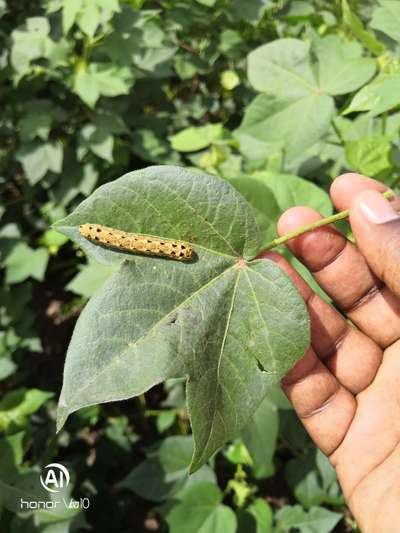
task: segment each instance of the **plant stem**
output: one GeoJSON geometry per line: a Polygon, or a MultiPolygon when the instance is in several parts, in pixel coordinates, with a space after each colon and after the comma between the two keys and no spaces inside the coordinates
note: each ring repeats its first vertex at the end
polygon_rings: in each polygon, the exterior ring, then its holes
{"type": "Polygon", "coordinates": [[[340,141],[342,147],[343,146],[345,145],[345,142],[339,129],[335,123],[333,118],[331,121],[331,124],[336,134],[340,141]]]}
{"type": "MultiPolygon", "coordinates": [[[[346,210],[322,219],[296,229],[278,238],[276,238],[267,244],[264,250],[269,250],[305,233],[312,231],[316,229],[336,222],[348,218],[349,214],[350,214],[349,210],[346,210]]],[[[386,198],[394,198],[395,194],[391,191],[387,191],[382,194],[386,198]]]]}
{"type": "Polygon", "coordinates": [[[388,116],[387,111],[383,113],[382,118],[382,134],[384,135],[386,134],[387,124],[387,118],[388,116]]]}

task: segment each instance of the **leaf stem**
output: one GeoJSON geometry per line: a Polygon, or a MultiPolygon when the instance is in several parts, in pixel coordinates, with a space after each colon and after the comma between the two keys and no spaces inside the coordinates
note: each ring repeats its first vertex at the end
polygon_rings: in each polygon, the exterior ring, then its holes
{"type": "MultiPolygon", "coordinates": [[[[312,231],[316,229],[336,222],[348,218],[350,213],[348,209],[338,213],[322,219],[316,221],[307,225],[298,228],[278,238],[276,238],[267,244],[264,250],[268,250],[278,246],[288,241],[305,233],[312,231]]],[[[383,193],[384,197],[389,199],[395,197],[395,194],[389,190],[383,193]]]]}
{"type": "Polygon", "coordinates": [[[344,146],[345,144],[345,140],[344,140],[342,135],[339,129],[334,120],[333,118],[331,121],[331,123],[332,127],[340,141],[341,144],[339,145],[344,146]]]}
{"type": "Polygon", "coordinates": [[[387,120],[388,116],[387,111],[383,113],[382,118],[382,135],[384,135],[386,134],[387,124],[387,120]]]}

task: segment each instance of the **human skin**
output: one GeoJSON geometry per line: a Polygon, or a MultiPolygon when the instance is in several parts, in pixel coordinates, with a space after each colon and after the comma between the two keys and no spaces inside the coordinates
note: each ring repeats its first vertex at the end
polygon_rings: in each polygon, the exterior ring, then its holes
{"type": "MultiPolygon", "coordinates": [[[[340,313],[317,295],[279,254],[268,252],[261,255],[277,262],[292,278],[306,302],[311,322],[311,346],[303,357],[282,380],[282,386],[307,431],[316,444],[329,458],[336,471],[346,500],[359,526],[363,533],[398,533],[400,510],[400,212],[400,197],[390,202],[380,194],[388,188],[379,182],[357,174],[345,174],[335,180],[329,193],[337,210],[350,209],[350,222],[357,246],[347,240],[331,226],[323,227],[288,241],[287,246],[301,262],[312,272],[315,279],[342,312],[340,313]]],[[[284,212],[278,224],[278,233],[282,235],[322,217],[316,211],[305,207],[296,207],[284,212]]]]}

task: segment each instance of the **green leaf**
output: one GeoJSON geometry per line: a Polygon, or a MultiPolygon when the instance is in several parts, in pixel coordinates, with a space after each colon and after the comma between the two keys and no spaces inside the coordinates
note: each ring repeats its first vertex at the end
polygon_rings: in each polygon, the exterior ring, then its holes
{"type": "Polygon", "coordinates": [[[273,193],[279,206],[280,211],[283,212],[292,207],[300,205],[304,205],[312,208],[318,211],[325,217],[330,216],[334,210],[329,196],[324,190],[313,183],[312,182],[291,174],[284,174],[275,172],[263,171],[254,173],[255,178],[264,182],[273,193]]]}
{"type": "Polygon", "coordinates": [[[327,134],[334,109],[334,101],[330,95],[343,94],[357,89],[371,77],[376,69],[373,60],[361,57],[362,49],[355,43],[345,43],[335,36],[330,36],[317,40],[314,46],[318,61],[314,66],[310,53],[310,45],[299,40],[290,38],[276,40],[260,47],[251,52],[248,57],[248,78],[253,87],[264,94],[258,95],[247,108],[243,122],[236,132],[236,137],[242,145],[250,137],[262,142],[270,152],[284,150],[289,159],[294,158],[327,134]]]}
{"type": "Polygon", "coordinates": [[[237,439],[230,444],[225,452],[226,457],[231,463],[235,464],[239,464],[251,466],[252,464],[252,460],[246,447],[241,439],[237,439]]]}
{"type": "Polygon", "coordinates": [[[53,200],[56,205],[48,214],[51,221],[54,221],[62,216],[65,216],[62,209],[66,206],[80,193],[87,197],[93,190],[99,177],[97,168],[90,162],[84,164],[77,161],[74,154],[67,150],[65,156],[65,162],[63,166],[62,179],[53,184],[52,190],[53,196],[53,200]]]}
{"type": "Polygon", "coordinates": [[[378,0],[382,7],[376,7],[373,12],[372,19],[370,23],[371,27],[386,34],[394,40],[400,43],[400,6],[397,0],[378,0]]]}
{"type": "Polygon", "coordinates": [[[246,0],[246,2],[242,2],[241,0],[233,0],[231,4],[232,15],[239,20],[244,20],[249,22],[255,24],[259,22],[263,16],[266,10],[273,5],[272,0],[246,0]]]}
{"type": "Polygon", "coordinates": [[[107,63],[90,63],[86,69],[78,70],[73,80],[73,90],[89,107],[94,107],[100,96],[112,97],[121,95],[128,94],[132,84],[132,74],[131,70],[125,67],[120,67],[107,63]]]}
{"type": "Polygon", "coordinates": [[[50,142],[42,144],[36,142],[32,142],[21,147],[18,152],[16,158],[22,165],[24,171],[30,184],[34,185],[40,181],[46,174],[49,171],[60,173],[62,169],[63,155],[63,148],[61,143],[57,142],[50,142]]]}
{"type": "Polygon", "coordinates": [[[336,95],[354,91],[371,78],[375,71],[375,62],[371,59],[362,57],[362,47],[355,42],[344,42],[333,34],[315,41],[313,49],[317,57],[316,67],[317,71],[315,76],[310,53],[310,45],[300,40],[289,38],[277,40],[262,46],[251,52],[248,57],[248,75],[250,83],[259,91],[282,99],[296,100],[313,95],[316,99],[324,94],[336,95]]]}
{"type": "Polygon", "coordinates": [[[252,177],[231,178],[230,182],[242,195],[251,205],[255,219],[260,229],[262,237],[261,248],[275,237],[276,233],[276,227],[277,221],[281,213],[281,210],[271,189],[264,183],[259,180],[252,177]]]}
{"type": "Polygon", "coordinates": [[[136,128],[132,134],[132,144],[131,149],[133,153],[139,155],[144,160],[149,162],[166,164],[171,163],[179,163],[179,155],[171,150],[170,143],[168,143],[163,135],[156,132],[149,128],[136,128]]]}
{"type": "Polygon", "coordinates": [[[95,33],[99,23],[101,20],[101,14],[99,9],[96,4],[96,2],[92,0],[91,2],[86,3],[84,10],[79,13],[77,17],[77,23],[81,30],[88,36],[93,37],[95,33]]]}
{"type": "Polygon", "coordinates": [[[377,116],[400,105],[400,72],[386,74],[382,73],[371,82],[361,89],[353,98],[350,104],[342,114],[346,115],[350,113],[362,111],[370,111],[371,116],[377,116]]]}
{"type": "Polygon", "coordinates": [[[68,240],[68,238],[53,230],[47,230],[42,236],[39,241],[39,244],[49,249],[49,253],[57,253],[60,247],[62,247],[68,240]]]}
{"type": "Polygon", "coordinates": [[[93,37],[99,24],[107,22],[111,18],[114,13],[119,11],[118,0],[68,0],[68,2],[63,3],[63,31],[65,35],[67,33],[75,22],[84,33],[90,37],[93,37]]]}
{"type": "Polygon", "coordinates": [[[193,485],[185,490],[180,499],[179,503],[173,507],[166,515],[166,520],[169,526],[170,533],[186,533],[190,531],[202,533],[235,533],[237,524],[235,515],[231,509],[221,503],[222,499],[222,493],[218,487],[209,483],[204,482],[193,485]]]}
{"type": "Polygon", "coordinates": [[[6,335],[4,332],[0,334],[0,381],[4,380],[17,371],[17,366],[11,358],[8,352],[8,348],[6,344],[6,335]]]}
{"type": "Polygon", "coordinates": [[[153,501],[161,502],[172,497],[188,485],[202,481],[216,482],[215,475],[210,467],[205,465],[192,476],[188,476],[187,470],[193,450],[193,439],[189,436],[175,436],[166,438],[146,453],[147,459],[134,468],[130,474],[118,484],[118,487],[129,489],[143,498],[153,501]]]}
{"type": "Polygon", "coordinates": [[[133,54],[133,58],[135,66],[146,73],[150,76],[163,78],[171,75],[172,71],[168,63],[176,53],[177,50],[175,46],[160,45],[162,46],[155,48],[143,48],[138,52],[133,54]]]}
{"type": "Polygon", "coordinates": [[[20,388],[5,394],[0,401],[0,431],[5,432],[14,432],[18,429],[26,426],[28,416],[36,412],[46,401],[55,395],[51,392],[44,391],[37,389],[30,389],[20,388]]]}
{"type": "Polygon", "coordinates": [[[33,249],[21,241],[15,246],[10,254],[6,258],[3,263],[6,269],[6,284],[18,283],[30,277],[32,277],[39,281],[43,280],[47,266],[49,255],[48,251],[44,248],[33,249]]]}
{"type": "Polygon", "coordinates": [[[327,457],[317,450],[309,449],[307,452],[300,455],[288,462],[285,469],[285,477],[290,487],[298,501],[306,508],[325,503],[336,505],[343,505],[343,498],[337,481],[336,474],[327,457]]]}
{"type": "Polygon", "coordinates": [[[238,512],[238,528],[237,533],[272,533],[273,513],[269,504],[264,499],[258,498],[244,511],[240,510],[238,512]]]}
{"type": "Polygon", "coordinates": [[[66,289],[83,296],[89,298],[102,286],[115,270],[115,267],[112,267],[93,262],[89,262],[88,264],[82,267],[77,275],[66,285],[66,289]]]}
{"type": "Polygon", "coordinates": [[[7,7],[6,2],[5,0],[0,0],[0,18],[4,16],[5,14],[9,12],[7,7]]]}
{"type": "Polygon", "coordinates": [[[66,34],[70,29],[75,21],[76,16],[79,12],[83,4],[83,0],[71,0],[63,4],[63,21],[62,19],[63,33],[66,34]]]}
{"type": "Polygon", "coordinates": [[[197,56],[187,55],[177,55],[174,59],[174,67],[179,77],[183,80],[187,80],[194,77],[197,74],[201,74],[207,72],[209,66],[197,56]]]}
{"type": "Polygon", "coordinates": [[[376,55],[380,54],[384,51],[385,47],[373,34],[369,32],[364,29],[363,24],[359,17],[352,11],[349,4],[347,0],[342,0],[342,8],[343,20],[344,24],[348,27],[356,38],[371,52],[376,55]]]}
{"type": "Polygon", "coordinates": [[[54,121],[63,117],[62,111],[56,107],[48,100],[39,100],[30,102],[26,112],[19,122],[20,136],[22,141],[25,143],[34,139],[39,138],[46,141],[48,138],[51,127],[54,121]]]}
{"type": "Polygon", "coordinates": [[[286,38],[273,41],[257,48],[250,53],[248,57],[248,78],[252,86],[258,91],[288,99],[297,99],[315,94],[318,88],[312,70],[309,57],[310,49],[309,44],[293,38],[286,38]]]}
{"type": "Polygon", "coordinates": [[[174,423],[176,419],[176,412],[173,410],[165,410],[158,415],[156,421],[157,430],[161,433],[162,433],[171,427],[174,423]]]}
{"type": "Polygon", "coordinates": [[[253,144],[260,143],[258,155],[265,157],[278,151],[284,150],[288,159],[294,158],[323,137],[328,131],[334,108],[333,100],[328,95],[306,95],[301,98],[291,100],[260,93],[250,104],[246,109],[243,121],[238,129],[234,131],[234,136],[240,143],[242,152],[255,159],[248,151],[243,149],[248,142],[253,152],[255,148],[253,144]]]}
{"type": "Polygon", "coordinates": [[[208,7],[210,7],[214,6],[217,0],[195,0],[199,3],[208,7]]]}
{"type": "MultiPolygon", "coordinates": [[[[17,473],[18,473],[18,466],[22,463],[24,452],[23,445],[23,441],[25,434],[25,430],[11,435],[0,438],[0,481],[6,481],[17,473]]],[[[0,507],[1,505],[1,496],[0,498],[0,507]]]]}
{"type": "MultiPolygon", "coordinates": [[[[219,48],[224,54],[231,55],[235,56],[240,53],[244,44],[243,39],[239,32],[231,29],[226,29],[221,32],[219,48]]],[[[243,8],[243,3],[241,7],[243,8]]]]}
{"type": "Polygon", "coordinates": [[[363,49],[357,42],[342,42],[337,35],[330,35],[317,41],[314,48],[318,58],[318,77],[320,89],[331,95],[342,95],[356,90],[363,85],[373,76],[376,67],[374,59],[362,57],[363,49]]]}
{"type": "Polygon", "coordinates": [[[196,449],[190,469],[199,468],[225,441],[237,435],[265,396],[268,385],[279,380],[304,352],[309,343],[308,320],[304,302],[288,278],[274,262],[266,260],[253,260],[260,248],[258,229],[248,204],[229,184],[217,177],[176,167],[151,167],[142,171],[133,172],[100,188],[73,213],[57,224],[56,228],[76,241],[94,258],[120,260],[128,258],[89,303],[80,317],[70,345],[65,366],[64,383],[59,405],[59,428],[63,424],[68,414],[84,406],[134,396],[169,378],[188,376],[187,396],[196,449]],[[80,236],[77,226],[86,222],[100,223],[129,231],[190,241],[197,256],[193,262],[185,263],[163,259],[128,255],[100,248],[80,236]]]}
{"type": "Polygon", "coordinates": [[[46,47],[48,40],[48,36],[50,32],[50,25],[48,19],[44,17],[32,17],[26,19],[24,26],[13,31],[11,35],[12,45],[10,58],[11,64],[19,76],[23,75],[28,71],[31,61],[46,56],[46,47]]]}
{"type": "Polygon", "coordinates": [[[303,452],[310,444],[310,439],[298,417],[289,403],[289,407],[280,406],[280,415],[279,436],[294,450],[299,454],[303,452]]]}
{"type": "Polygon", "coordinates": [[[323,454],[320,450],[317,450],[316,455],[316,463],[320,474],[322,478],[323,484],[324,489],[326,490],[335,482],[337,478],[335,470],[329,460],[327,456],[323,454]]]}
{"type": "Polygon", "coordinates": [[[173,149],[182,152],[188,152],[197,151],[207,147],[215,141],[221,138],[223,133],[223,128],[222,124],[207,124],[206,126],[194,127],[190,127],[174,135],[169,138],[173,149]]]}
{"type": "Polygon", "coordinates": [[[116,14],[113,19],[113,31],[104,36],[100,49],[109,57],[111,61],[123,65],[131,65],[135,54],[139,52],[143,43],[143,25],[146,25],[149,15],[143,14],[133,9],[127,5],[121,5],[121,12],[116,14]]]}
{"type": "Polygon", "coordinates": [[[317,450],[316,455],[316,465],[322,480],[322,485],[325,492],[325,496],[324,501],[330,504],[335,505],[344,505],[344,498],[337,480],[336,472],[329,460],[327,456],[323,454],[320,450],[317,450]]]}
{"type": "Polygon", "coordinates": [[[313,507],[307,512],[304,511],[301,506],[296,505],[294,506],[285,506],[278,511],[275,516],[276,518],[279,531],[291,532],[294,529],[298,529],[302,533],[330,533],[341,519],[342,515],[328,510],[321,507],[313,507]]]}
{"type": "Polygon", "coordinates": [[[263,478],[272,476],[275,470],[273,461],[277,440],[279,423],[277,406],[268,398],[265,398],[254,414],[252,420],[245,427],[241,436],[249,452],[253,462],[253,472],[257,478],[263,478]]]}
{"type": "Polygon", "coordinates": [[[318,471],[316,467],[314,449],[291,460],[286,464],[285,473],[285,477],[290,487],[296,498],[304,507],[308,508],[314,505],[319,505],[325,501],[325,491],[318,471]]]}
{"type": "MultiPolygon", "coordinates": [[[[5,508],[14,513],[21,513],[21,497],[26,501],[47,501],[49,499],[49,493],[43,488],[38,480],[39,476],[38,472],[30,470],[17,473],[6,480],[0,479],[0,508],[4,506],[5,508]]],[[[47,513],[51,515],[54,511],[49,510],[47,513]]]]}
{"type": "Polygon", "coordinates": [[[392,148],[389,139],[383,136],[376,136],[374,137],[367,137],[357,140],[346,142],[345,149],[346,160],[351,168],[353,170],[369,176],[376,176],[388,170],[392,167],[391,158],[391,152],[392,148]]]}
{"type": "Polygon", "coordinates": [[[77,153],[79,160],[82,160],[87,154],[90,151],[99,157],[111,163],[113,162],[113,156],[114,138],[107,129],[95,126],[94,124],[86,124],[80,132],[79,141],[79,145],[77,153]]]}

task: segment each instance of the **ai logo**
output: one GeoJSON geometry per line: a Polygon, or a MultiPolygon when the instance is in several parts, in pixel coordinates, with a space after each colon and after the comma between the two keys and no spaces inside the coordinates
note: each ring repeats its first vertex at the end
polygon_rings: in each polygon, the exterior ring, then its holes
{"type": "Polygon", "coordinates": [[[52,463],[44,466],[44,472],[40,476],[40,481],[43,487],[48,491],[53,493],[57,493],[61,491],[69,485],[70,480],[70,476],[68,471],[66,467],[58,463],[52,463]]]}

